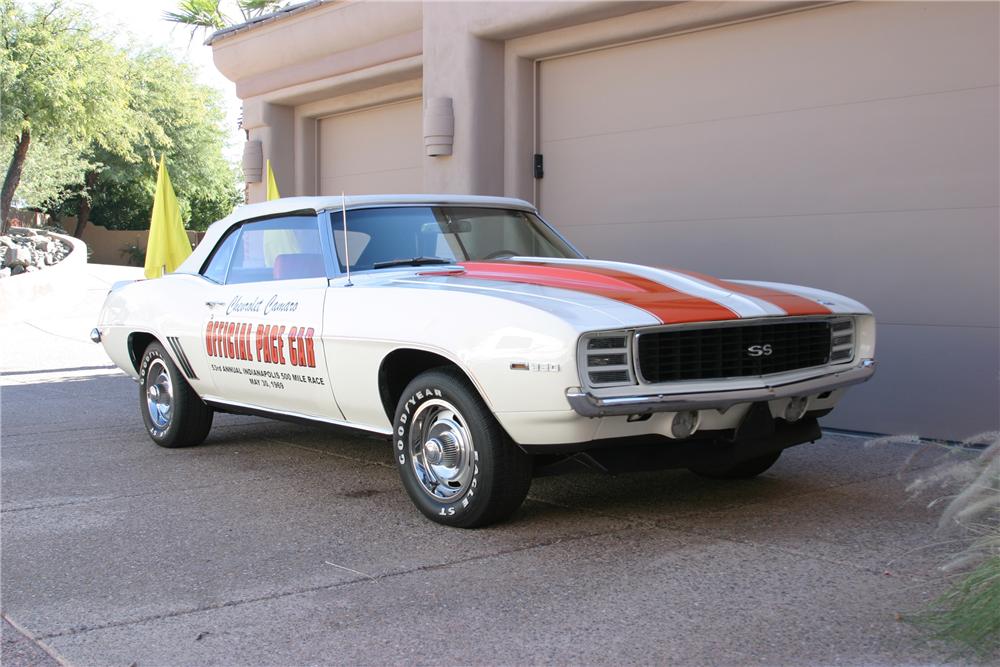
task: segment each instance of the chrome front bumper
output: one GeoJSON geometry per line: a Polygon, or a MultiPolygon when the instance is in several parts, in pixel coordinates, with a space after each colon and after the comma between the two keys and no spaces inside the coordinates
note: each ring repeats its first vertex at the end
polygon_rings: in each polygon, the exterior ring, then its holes
{"type": "Polygon", "coordinates": [[[597,417],[707,409],[725,410],[736,404],[760,402],[795,396],[809,396],[867,381],[875,373],[876,363],[875,359],[863,359],[860,364],[839,372],[808,379],[782,384],[778,382],[748,389],[684,394],[677,393],[614,397],[599,397],[580,388],[569,388],[565,394],[571,406],[579,415],[592,418],[597,417]]]}

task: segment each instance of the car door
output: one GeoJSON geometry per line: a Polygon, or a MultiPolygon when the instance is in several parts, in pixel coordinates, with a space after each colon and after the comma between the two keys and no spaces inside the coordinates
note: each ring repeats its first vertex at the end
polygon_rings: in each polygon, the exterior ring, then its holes
{"type": "Polygon", "coordinates": [[[336,420],[344,419],[333,398],[322,338],[323,311],[331,263],[325,243],[321,239],[315,213],[283,215],[248,221],[233,229],[206,267],[205,275],[219,283],[207,294],[202,329],[215,395],[210,397],[215,401],[280,413],[336,420]]]}

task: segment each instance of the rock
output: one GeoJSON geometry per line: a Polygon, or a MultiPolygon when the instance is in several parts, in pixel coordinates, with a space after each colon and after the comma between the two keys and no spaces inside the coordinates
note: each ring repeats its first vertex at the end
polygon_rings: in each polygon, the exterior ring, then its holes
{"type": "Polygon", "coordinates": [[[60,239],[53,236],[45,230],[39,231],[28,228],[10,228],[11,236],[0,236],[0,269],[7,268],[6,276],[17,275],[26,271],[33,271],[57,264],[70,253],[72,247],[60,239]]]}
{"type": "Polygon", "coordinates": [[[5,264],[10,267],[21,265],[26,265],[32,263],[32,253],[28,248],[17,246],[19,247],[12,247],[7,249],[5,256],[5,264]]]}
{"type": "Polygon", "coordinates": [[[49,252],[54,244],[54,242],[48,238],[44,236],[36,236],[31,239],[36,249],[42,252],[49,252]]]}
{"type": "Polygon", "coordinates": [[[0,279],[9,277],[13,274],[10,268],[3,267],[5,268],[0,269],[0,279]]]}

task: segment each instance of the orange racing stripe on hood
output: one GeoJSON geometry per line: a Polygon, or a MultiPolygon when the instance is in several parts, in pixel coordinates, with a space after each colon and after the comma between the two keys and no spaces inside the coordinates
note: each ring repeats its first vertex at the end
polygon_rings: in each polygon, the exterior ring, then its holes
{"type": "Polygon", "coordinates": [[[578,291],[611,299],[643,309],[666,324],[740,319],[735,312],[716,302],[684,293],[648,279],[622,271],[598,267],[558,264],[503,262],[462,262],[463,271],[430,271],[421,275],[441,275],[526,284],[578,291]]]}
{"type": "Polygon", "coordinates": [[[731,291],[763,300],[782,308],[789,315],[797,316],[810,315],[825,315],[833,313],[830,309],[811,299],[773,288],[732,282],[686,270],[668,269],[673,272],[690,276],[731,291]]]}

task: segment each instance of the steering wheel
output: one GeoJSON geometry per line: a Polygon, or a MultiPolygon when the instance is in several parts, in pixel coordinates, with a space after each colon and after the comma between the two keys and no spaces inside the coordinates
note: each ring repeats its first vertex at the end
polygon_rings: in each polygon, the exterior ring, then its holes
{"type": "Polygon", "coordinates": [[[517,252],[505,249],[502,249],[491,253],[484,257],[483,260],[499,259],[501,258],[517,256],[518,254],[517,252]]]}

